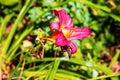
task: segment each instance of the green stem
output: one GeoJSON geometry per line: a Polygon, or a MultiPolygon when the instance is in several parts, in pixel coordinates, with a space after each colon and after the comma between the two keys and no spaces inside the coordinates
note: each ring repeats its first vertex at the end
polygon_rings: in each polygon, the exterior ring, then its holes
{"type": "Polygon", "coordinates": [[[115,50],[117,51],[113,58],[112,59],[110,63],[109,68],[111,68],[115,63],[115,61],[116,63],[118,59],[120,54],[120,50],[115,50]]]}
{"type": "Polygon", "coordinates": [[[100,5],[97,5],[88,0],[68,0],[70,3],[70,1],[79,2],[83,4],[86,4],[88,6],[100,9],[106,12],[110,12],[110,9],[108,7],[100,5]]]}
{"type": "Polygon", "coordinates": [[[54,80],[55,75],[56,73],[61,60],[58,58],[57,58],[52,66],[49,71],[45,79],[46,80],[54,80]]]}
{"type": "MultiPolygon", "coordinates": [[[[10,48],[7,55],[9,56],[7,57],[11,57],[7,60],[11,60],[12,56],[14,55],[16,51],[14,51],[16,47],[20,44],[23,39],[34,29],[34,25],[35,21],[37,21],[41,16],[47,12],[47,11],[44,12],[39,14],[39,16],[30,24],[29,24],[20,37],[20,39],[19,37],[16,41],[10,48]],[[11,55],[11,53],[12,53],[12,54],[11,55]]],[[[49,10],[48,9],[48,11],[49,11],[49,10]]],[[[17,50],[17,49],[16,48],[16,50],[17,50]]]]}
{"type": "Polygon", "coordinates": [[[30,7],[31,5],[35,0],[27,0],[26,4],[24,6],[18,16],[15,22],[14,23],[14,24],[8,37],[6,41],[6,43],[4,47],[3,48],[2,54],[6,54],[10,45],[11,42],[16,30],[19,23],[23,17],[30,7]]]}
{"type": "Polygon", "coordinates": [[[9,52],[8,50],[8,61],[10,61],[15,53],[16,51],[19,47],[17,47],[21,41],[22,41],[25,36],[26,36],[33,30],[34,26],[32,25],[30,25],[23,33],[21,36],[14,45],[15,46],[11,49],[10,50],[9,52]],[[15,48],[16,48],[16,49],[15,50],[15,48]]]}
{"type": "Polygon", "coordinates": [[[107,69],[107,67],[100,64],[95,64],[91,62],[86,62],[80,59],[73,59],[71,58],[69,62],[70,62],[81,65],[87,66],[94,69],[101,71],[108,75],[113,73],[112,72],[108,67],[107,69]],[[79,62],[78,63],[78,61],[79,61],[79,62]]]}
{"type": "Polygon", "coordinates": [[[113,74],[111,75],[105,76],[101,76],[96,78],[88,79],[89,80],[95,80],[108,78],[118,76],[120,76],[120,74],[113,74]]]}
{"type": "Polygon", "coordinates": [[[4,30],[6,26],[10,20],[13,15],[14,14],[9,14],[11,15],[6,15],[0,27],[0,43],[2,40],[2,38],[4,30]]]}

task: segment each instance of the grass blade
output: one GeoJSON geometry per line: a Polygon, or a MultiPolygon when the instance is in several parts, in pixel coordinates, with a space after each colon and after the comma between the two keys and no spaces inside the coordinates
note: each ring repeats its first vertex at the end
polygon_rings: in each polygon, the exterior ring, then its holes
{"type": "Polygon", "coordinates": [[[30,7],[31,5],[35,0],[27,0],[26,4],[24,6],[18,16],[15,22],[14,23],[13,28],[12,28],[10,33],[6,41],[6,43],[3,48],[2,54],[5,54],[7,52],[11,42],[16,30],[19,23],[23,17],[30,7]]]}
{"type": "Polygon", "coordinates": [[[60,63],[60,59],[58,58],[57,57],[54,63],[50,69],[45,79],[46,80],[54,80],[55,75],[57,71],[58,67],[60,63]]]}

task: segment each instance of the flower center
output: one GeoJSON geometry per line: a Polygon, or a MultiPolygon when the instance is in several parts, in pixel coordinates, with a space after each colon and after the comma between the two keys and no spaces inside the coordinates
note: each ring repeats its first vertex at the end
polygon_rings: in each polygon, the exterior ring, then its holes
{"type": "Polygon", "coordinates": [[[64,29],[62,30],[65,37],[68,38],[70,37],[73,31],[72,29],[68,30],[69,29],[64,29]]]}

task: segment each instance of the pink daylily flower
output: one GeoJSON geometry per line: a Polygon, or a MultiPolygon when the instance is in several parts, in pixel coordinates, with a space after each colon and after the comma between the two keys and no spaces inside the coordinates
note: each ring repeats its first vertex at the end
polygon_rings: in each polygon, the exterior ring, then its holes
{"type": "Polygon", "coordinates": [[[76,52],[77,51],[77,47],[75,43],[71,42],[71,40],[75,40],[79,39],[80,40],[84,38],[86,38],[91,34],[91,30],[87,27],[81,28],[74,28],[73,25],[73,21],[70,17],[66,12],[63,8],[62,10],[54,10],[53,12],[55,16],[58,16],[59,20],[59,22],[53,22],[50,24],[50,28],[51,30],[55,30],[55,31],[51,36],[51,40],[52,38],[55,42],[56,46],[60,46],[67,49],[65,49],[69,54],[70,55],[76,52]]]}

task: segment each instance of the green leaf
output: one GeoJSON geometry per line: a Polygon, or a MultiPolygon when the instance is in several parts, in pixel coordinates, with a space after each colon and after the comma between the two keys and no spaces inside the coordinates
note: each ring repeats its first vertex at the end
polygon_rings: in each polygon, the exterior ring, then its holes
{"type": "Polygon", "coordinates": [[[58,67],[60,63],[60,59],[58,58],[57,57],[54,63],[49,70],[45,79],[46,80],[54,80],[55,75],[57,71],[58,67]]]}
{"type": "Polygon", "coordinates": [[[3,31],[4,33],[5,28],[10,20],[12,18],[13,14],[9,14],[8,16],[7,14],[2,22],[1,26],[0,27],[0,43],[3,35],[3,31]]]}
{"type": "Polygon", "coordinates": [[[117,51],[113,58],[112,59],[110,63],[109,68],[110,68],[114,65],[115,61],[116,63],[118,59],[120,54],[120,50],[115,50],[117,51]]]}
{"type": "Polygon", "coordinates": [[[117,21],[119,21],[120,23],[120,16],[118,15],[116,15],[111,13],[109,14],[110,16],[111,17],[117,21]]]}
{"type": "Polygon", "coordinates": [[[11,6],[19,2],[21,0],[0,0],[0,3],[7,6],[11,6]]]}

